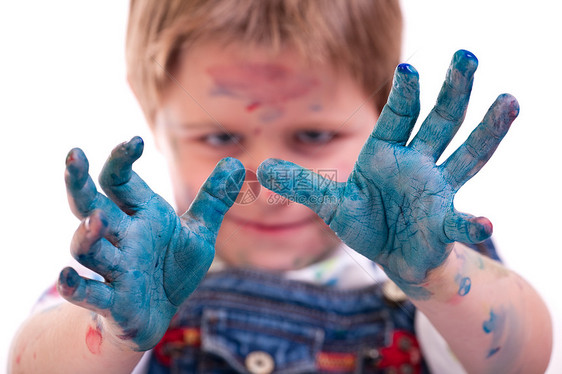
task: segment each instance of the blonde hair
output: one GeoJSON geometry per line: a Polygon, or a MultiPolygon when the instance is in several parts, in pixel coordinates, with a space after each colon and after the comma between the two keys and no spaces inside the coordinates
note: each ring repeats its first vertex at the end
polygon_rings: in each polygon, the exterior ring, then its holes
{"type": "Polygon", "coordinates": [[[126,56],[128,79],[150,126],[154,124],[155,113],[163,91],[171,81],[168,76],[173,70],[182,48],[197,41],[216,40],[226,43],[236,42],[267,49],[274,53],[285,47],[295,48],[305,58],[312,62],[326,62],[349,73],[363,89],[366,95],[373,96],[375,108],[381,111],[390,90],[393,72],[400,59],[402,36],[402,19],[399,0],[137,0],[131,0],[126,43],[126,56]]]}

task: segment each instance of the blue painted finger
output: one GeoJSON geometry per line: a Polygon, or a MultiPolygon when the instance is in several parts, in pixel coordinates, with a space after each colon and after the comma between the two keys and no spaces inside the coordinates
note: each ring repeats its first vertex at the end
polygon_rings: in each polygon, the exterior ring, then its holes
{"type": "Polygon", "coordinates": [[[102,210],[108,222],[109,234],[115,236],[115,231],[119,224],[127,217],[112,201],[102,194],[98,192],[94,182],[88,173],[89,165],[86,157],[82,150],[78,148],[74,148],[68,154],[66,160],[65,180],[69,204],[73,213],[82,220],[92,214],[96,210],[102,210]]]}
{"type": "MultiPolygon", "coordinates": [[[[241,162],[234,158],[229,157],[221,160],[207,179],[202,186],[189,209],[182,218],[185,220],[190,219],[195,219],[207,228],[213,236],[216,236],[224,215],[232,205],[236,199],[244,181],[245,175],[245,170],[241,162]]],[[[214,243],[215,238],[212,238],[214,243]]]]}
{"type": "Polygon", "coordinates": [[[486,114],[483,120],[460,147],[440,166],[449,177],[450,182],[454,189],[457,190],[480,170],[491,157],[506,134],[519,112],[519,105],[516,99],[512,96],[508,94],[501,94],[492,105],[486,114]]]}
{"type": "Polygon", "coordinates": [[[122,210],[128,214],[133,214],[141,208],[146,206],[147,202],[153,198],[155,194],[147,185],[132,169],[132,165],[142,154],[144,147],[143,140],[139,137],[134,137],[130,141],[122,143],[113,149],[110,156],[104,165],[99,178],[100,185],[109,198],[115,202],[122,210]]]}
{"type": "Polygon", "coordinates": [[[372,135],[374,138],[399,144],[404,145],[407,141],[418,117],[420,108],[419,93],[419,76],[414,67],[408,64],[400,64],[396,69],[393,82],[393,86],[386,104],[383,108],[372,135]]]}
{"type": "Polygon", "coordinates": [[[108,281],[112,281],[115,277],[115,275],[125,271],[122,266],[122,255],[119,250],[103,237],[107,230],[107,220],[102,212],[98,210],[82,222],[75,234],[71,243],[71,252],[74,258],[80,263],[91,270],[101,275],[108,281]]]}
{"type": "Polygon", "coordinates": [[[471,215],[454,211],[445,216],[444,222],[444,232],[448,239],[452,242],[456,241],[464,243],[469,243],[473,244],[481,242],[487,239],[492,235],[493,229],[492,223],[486,217],[475,217],[471,215]]]}
{"type": "Polygon", "coordinates": [[[285,197],[292,201],[302,204],[310,208],[329,225],[335,213],[338,206],[343,198],[343,192],[345,184],[322,176],[291,162],[271,158],[262,162],[258,168],[257,174],[259,182],[265,187],[280,195],[285,197]]]}
{"type": "Polygon", "coordinates": [[[411,148],[420,152],[432,158],[436,161],[443,152],[458,130],[464,119],[466,112],[472,88],[474,75],[478,65],[478,60],[471,52],[463,50],[459,50],[454,55],[449,68],[435,106],[422,124],[419,131],[410,144],[411,148]]]}
{"type": "Polygon", "coordinates": [[[103,316],[109,315],[108,308],[112,305],[114,292],[112,287],[104,283],[82,277],[72,268],[68,267],[61,271],[57,286],[60,295],[68,301],[74,304],[93,311],[103,316]]]}

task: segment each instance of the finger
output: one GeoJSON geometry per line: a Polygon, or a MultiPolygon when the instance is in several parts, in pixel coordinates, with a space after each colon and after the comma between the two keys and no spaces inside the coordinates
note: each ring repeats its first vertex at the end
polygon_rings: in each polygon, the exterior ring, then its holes
{"type": "Polygon", "coordinates": [[[519,113],[519,105],[516,99],[512,96],[508,94],[501,94],[492,105],[486,114],[483,120],[460,147],[440,166],[448,176],[453,188],[457,190],[465,183],[473,177],[489,160],[508,131],[512,123],[519,113]]]}
{"type": "Polygon", "coordinates": [[[420,108],[419,93],[419,76],[414,67],[408,64],[400,64],[396,69],[393,82],[393,86],[386,104],[381,112],[372,136],[381,140],[398,143],[404,145],[408,139],[418,117],[420,108]]]}
{"type": "Polygon", "coordinates": [[[57,286],[60,295],[68,301],[74,304],[93,311],[103,316],[108,315],[108,308],[112,305],[114,292],[112,287],[104,283],[82,277],[72,268],[68,267],[61,271],[57,286]]]}
{"type": "Polygon", "coordinates": [[[444,232],[448,239],[452,242],[456,241],[469,244],[473,244],[481,242],[487,239],[492,235],[493,229],[492,223],[486,217],[475,217],[471,215],[454,211],[445,217],[444,224],[444,232]]]}
{"type": "Polygon", "coordinates": [[[122,210],[128,214],[132,214],[136,212],[156,195],[147,185],[132,169],[132,165],[142,154],[144,146],[143,140],[139,137],[134,137],[130,141],[122,143],[113,149],[100,174],[99,181],[103,190],[122,210]]]}
{"type": "Polygon", "coordinates": [[[310,208],[329,225],[343,196],[343,191],[345,183],[338,182],[333,178],[327,178],[293,163],[287,161],[270,158],[262,162],[258,168],[257,174],[259,182],[265,187],[280,195],[310,208]]]}
{"type": "Polygon", "coordinates": [[[80,263],[86,267],[103,276],[107,281],[113,281],[115,272],[122,272],[121,263],[122,256],[121,252],[103,237],[107,230],[107,220],[102,212],[98,210],[83,221],[76,232],[71,243],[71,252],[74,258],[80,263]]]}
{"type": "Polygon", "coordinates": [[[229,157],[221,160],[207,179],[202,186],[188,210],[182,217],[184,221],[188,219],[194,219],[202,223],[210,232],[215,238],[223,218],[236,199],[244,181],[245,177],[245,170],[241,162],[234,158],[229,157]]]}
{"type": "Polygon", "coordinates": [[[83,219],[89,216],[97,209],[103,211],[108,223],[110,235],[114,235],[118,224],[128,217],[110,200],[105,196],[97,191],[95,184],[88,173],[89,165],[86,157],[82,150],[78,148],[74,148],[68,154],[66,160],[65,180],[67,191],[68,200],[72,211],[78,218],[83,219]]]}
{"type": "Polygon", "coordinates": [[[462,123],[465,116],[473,83],[473,77],[478,65],[478,59],[471,53],[464,50],[455,52],[437,100],[436,104],[428,116],[422,124],[419,131],[410,144],[412,148],[437,160],[452,139],[462,123]]]}

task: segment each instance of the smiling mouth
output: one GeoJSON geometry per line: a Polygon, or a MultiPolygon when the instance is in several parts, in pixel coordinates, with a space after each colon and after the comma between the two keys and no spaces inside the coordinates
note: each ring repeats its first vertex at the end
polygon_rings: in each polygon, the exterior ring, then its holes
{"type": "Polygon", "coordinates": [[[310,217],[299,221],[287,223],[263,223],[252,221],[247,220],[236,217],[230,216],[230,220],[244,228],[265,233],[277,233],[284,232],[301,228],[313,222],[314,222],[314,217],[310,218],[310,217]]]}

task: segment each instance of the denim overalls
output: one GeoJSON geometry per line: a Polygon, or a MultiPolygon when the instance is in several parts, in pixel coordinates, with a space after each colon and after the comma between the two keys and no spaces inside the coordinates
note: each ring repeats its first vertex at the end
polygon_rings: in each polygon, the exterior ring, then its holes
{"type": "MultiPolygon", "coordinates": [[[[287,279],[280,275],[244,269],[228,269],[215,273],[210,273],[182,306],[172,321],[168,332],[153,351],[149,366],[149,373],[342,373],[428,373],[414,332],[414,319],[415,309],[409,301],[389,298],[383,283],[353,290],[340,290],[287,279]]],[[[497,257],[490,240],[485,247],[475,248],[493,258],[497,257]]]]}

